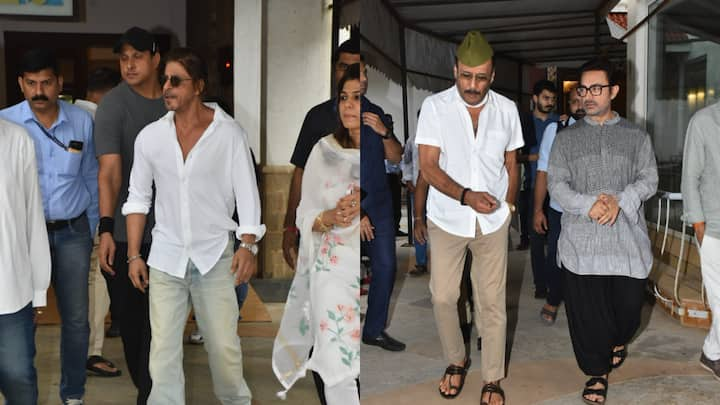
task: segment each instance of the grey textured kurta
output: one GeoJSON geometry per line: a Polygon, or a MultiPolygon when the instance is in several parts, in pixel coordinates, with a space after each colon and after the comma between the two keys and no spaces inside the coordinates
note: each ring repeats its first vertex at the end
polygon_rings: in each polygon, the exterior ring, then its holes
{"type": "Polygon", "coordinates": [[[656,193],[658,178],[656,162],[650,138],[646,132],[616,114],[614,118],[600,125],[587,117],[557,135],[551,152],[548,173],[548,186],[550,194],[563,207],[562,229],[558,245],[558,261],[573,273],[581,275],[603,275],[626,276],[640,279],[648,277],[652,264],[653,257],[644,214],[644,202],[656,193]],[[587,215],[600,193],[613,194],[619,199],[620,213],[614,225],[600,225],[587,215]]]}

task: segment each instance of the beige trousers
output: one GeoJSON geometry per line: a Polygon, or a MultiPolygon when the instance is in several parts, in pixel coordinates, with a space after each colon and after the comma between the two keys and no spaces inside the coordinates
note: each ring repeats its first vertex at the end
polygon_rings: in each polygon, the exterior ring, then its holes
{"type": "Polygon", "coordinates": [[[109,310],[110,300],[108,292],[106,280],[101,273],[97,256],[97,244],[95,244],[92,253],[89,275],[89,312],[88,317],[90,329],[88,355],[88,357],[95,355],[102,356],[102,350],[104,342],[105,326],[105,319],[109,310]]]}
{"type": "Polygon", "coordinates": [[[484,235],[476,224],[476,236],[472,238],[461,237],[445,232],[428,219],[428,234],[434,250],[431,256],[430,289],[432,295],[433,309],[444,355],[450,363],[462,363],[466,356],[457,308],[466,249],[471,250],[473,257],[471,272],[472,293],[475,304],[475,325],[479,332],[482,324],[481,336],[483,348],[481,355],[483,380],[494,381],[504,378],[505,374],[506,324],[506,283],[508,248],[508,235],[510,215],[501,228],[490,234],[484,235]]]}

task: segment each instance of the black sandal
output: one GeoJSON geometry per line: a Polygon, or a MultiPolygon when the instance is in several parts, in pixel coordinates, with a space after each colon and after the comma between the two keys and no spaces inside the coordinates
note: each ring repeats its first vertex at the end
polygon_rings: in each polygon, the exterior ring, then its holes
{"type": "Polygon", "coordinates": [[[615,351],[612,352],[611,367],[615,369],[619,368],[623,363],[628,355],[627,346],[623,346],[623,348],[619,350],[615,351]],[[621,360],[617,363],[615,365],[612,361],[615,358],[619,358],[621,360]]]}
{"type": "Polygon", "coordinates": [[[505,403],[505,398],[504,391],[499,385],[499,383],[488,383],[483,386],[481,393],[481,398],[486,393],[490,393],[490,395],[487,402],[481,400],[481,405],[489,405],[492,398],[493,394],[498,394],[502,399],[504,405],[505,403]]]}
{"type": "Polygon", "coordinates": [[[585,403],[591,405],[604,404],[607,398],[608,384],[608,380],[603,377],[591,377],[585,384],[585,388],[582,393],[582,398],[585,403]],[[602,396],[602,400],[593,401],[585,397],[588,395],[602,396]],[[589,387],[599,383],[604,387],[595,389],[589,387]]]}
{"type": "Polygon", "coordinates": [[[454,394],[450,393],[444,393],[440,387],[437,388],[441,396],[446,399],[453,399],[458,396],[461,392],[463,388],[468,369],[470,368],[471,362],[470,357],[466,358],[464,366],[450,365],[446,368],[445,373],[443,377],[443,382],[446,376],[461,375],[461,380],[459,386],[455,386],[449,383],[448,391],[456,390],[454,394]]]}
{"type": "Polygon", "coordinates": [[[103,356],[93,355],[88,358],[86,362],[86,370],[93,373],[100,377],[119,377],[122,373],[112,362],[102,357],[103,356]],[[104,364],[110,368],[115,368],[115,371],[109,371],[96,365],[100,363],[104,364]]]}
{"type": "Polygon", "coordinates": [[[552,311],[548,309],[543,306],[541,310],[540,317],[543,322],[547,325],[550,326],[554,324],[556,320],[559,308],[556,307],[556,311],[552,311]]]}

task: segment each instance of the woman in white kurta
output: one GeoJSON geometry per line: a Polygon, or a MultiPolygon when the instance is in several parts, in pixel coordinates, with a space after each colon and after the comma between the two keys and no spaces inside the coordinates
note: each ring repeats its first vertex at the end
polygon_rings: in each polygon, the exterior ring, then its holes
{"type": "Polygon", "coordinates": [[[359,224],[360,202],[359,184],[360,168],[360,104],[361,92],[359,65],[352,65],[338,84],[338,110],[341,126],[336,132],[321,139],[313,148],[303,174],[301,201],[298,207],[296,224],[301,234],[299,255],[295,275],[273,351],[273,370],[286,390],[279,394],[284,397],[287,390],[311,368],[321,376],[325,385],[325,397],[329,405],[346,405],[359,404],[359,394],[356,383],[360,370],[360,243],[359,224]]]}

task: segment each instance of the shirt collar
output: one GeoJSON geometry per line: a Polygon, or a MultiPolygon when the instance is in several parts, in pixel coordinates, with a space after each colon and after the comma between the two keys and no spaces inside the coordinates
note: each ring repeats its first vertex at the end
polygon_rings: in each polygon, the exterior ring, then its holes
{"type": "MultiPolygon", "coordinates": [[[[467,105],[462,98],[456,85],[453,85],[453,100],[458,104],[466,109],[467,105]]],[[[492,105],[493,97],[493,93],[492,89],[488,89],[488,91],[485,97],[481,103],[483,106],[488,107],[492,105]]]]}
{"type": "MultiPolygon", "coordinates": [[[[24,123],[28,123],[30,121],[35,121],[39,123],[27,100],[25,100],[21,105],[21,118],[24,123]]],[[[52,125],[50,129],[54,128],[62,123],[69,121],[67,116],[65,102],[59,99],[57,101],[59,109],[58,116],[55,121],[52,125]]]]}
{"type": "MultiPolygon", "coordinates": [[[[212,123],[224,121],[234,121],[234,119],[225,112],[217,103],[211,102],[204,102],[203,104],[208,107],[214,110],[214,114],[212,123]]],[[[164,120],[170,127],[174,127],[174,111],[169,111],[159,120],[164,120]]]]}
{"type": "MultiPolygon", "coordinates": [[[[620,118],[621,118],[617,112],[613,111],[612,110],[613,117],[607,120],[602,124],[603,126],[608,125],[613,125],[617,124],[620,120],[620,118]]],[[[592,126],[600,126],[601,124],[595,121],[591,118],[588,116],[586,116],[583,118],[586,123],[592,126]]]]}

